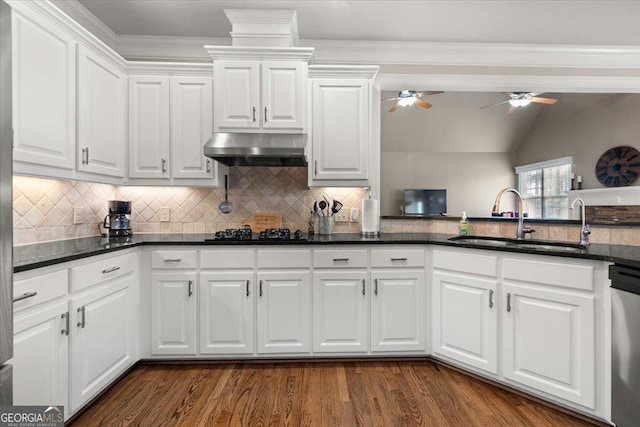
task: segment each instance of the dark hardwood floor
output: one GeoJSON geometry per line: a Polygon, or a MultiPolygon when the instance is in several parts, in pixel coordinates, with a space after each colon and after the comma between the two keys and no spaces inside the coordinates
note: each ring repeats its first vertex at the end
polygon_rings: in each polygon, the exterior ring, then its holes
{"type": "Polygon", "coordinates": [[[341,362],[241,363],[139,365],[88,409],[73,421],[72,426],[335,426],[585,426],[591,424],[430,361],[349,361],[341,362]]]}

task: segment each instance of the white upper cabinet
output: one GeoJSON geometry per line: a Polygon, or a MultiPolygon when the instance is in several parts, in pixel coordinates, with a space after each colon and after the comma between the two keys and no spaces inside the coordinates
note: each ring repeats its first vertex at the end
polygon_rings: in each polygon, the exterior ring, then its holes
{"type": "Polygon", "coordinates": [[[212,79],[207,77],[171,77],[170,83],[171,167],[172,177],[177,178],[212,178],[213,160],[206,158],[203,153],[203,145],[211,136],[213,123],[212,98],[212,79]]]}
{"type": "Polygon", "coordinates": [[[133,178],[169,178],[170,135],[169,110],[169,77],[161,76],[129,76],[129,176],[133,178]]]}
{"type": "Polygon", "coordinates": [[[304,120],[306,96],[307,64],[301,61],[268,61],[218,60],[214,62],[215,90],[215,116],[214,121],[215,129],[221,131],[247,131],[300,132],[304,131],[304,120]]]}
{"type": "Polygon", "coordinates": [[[314,79],[312,86],[312,142],[311,183],[318,181],[317,185],[323,185],[323,180],[367,180],[369,176],[369,81],[361,79],[314,79]]]}
{"type": "Polygon", "coordinates": [[[77,170],[119,177],[123,177],[125,170],[124,164],[126,143],[125,120],[127,111],[126,82],[126,75],[108,62],[84,46],[80,46],[78,60],[78,119],[77,170]]]}
{"type": "Polygon", "coordinates": [[[12,16],[12,47],[14,154],[14,161],[70,169],[75,168],[76,106],[76,43],[72,37],[40,17],[27,17],[14,10],[12,16]]]}

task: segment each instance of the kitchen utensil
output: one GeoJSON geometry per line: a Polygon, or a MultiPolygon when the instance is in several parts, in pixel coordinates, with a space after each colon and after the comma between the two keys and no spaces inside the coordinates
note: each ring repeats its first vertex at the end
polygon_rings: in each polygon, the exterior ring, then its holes
{"type": "Polygon", "coordinates": [[[322,212],[323,216],[326,216],[324,209],[327,208],[328,204],[328,203],[323,200],[321,200],[318,205],[320,209],[322,212]]]}
{"type": "Polygon", "coordinates": [[[315,200],[312,213],[319,216],[318,209],[318,202],[316,201],[315,200]]]}
{"type": "Polygon", "coordinates": [[[332,211],[332,215],[334,215],[340,211],[343,206],[344,205],[340,202],[336,200],[333,200],[333,204],[331,210],[332,211]]]}
{"type": "Polygon", "coordinates": [[[232,202],[228,202],[228,175],[225,175],[225,197],[224,201],[219,204],[219,209],[222,213],[227,214],[231,212],[233,207],[232,202]]]}

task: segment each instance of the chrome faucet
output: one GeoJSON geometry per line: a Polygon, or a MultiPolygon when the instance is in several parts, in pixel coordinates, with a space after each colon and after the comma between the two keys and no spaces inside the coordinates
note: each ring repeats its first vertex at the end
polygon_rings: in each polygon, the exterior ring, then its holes
{"type": "Polygon", "coordinates": [[[581,227],[580,238],[579,245],[589,246],[589,236],[591,232],[590,226],[586,224],[585,205],[584,201],[580,198],[575,198],[571,204],[571,209],[573,210],[577,201],[581,204],[581,210],[580,214],[581,218],[581,227]]]}
{"type": "Polygon", "coordinates": [[[533,229],[524,227],[523,206],[523,202],[521,194],[515,189],[508,188],[500,191],[498,194],[493,207],[492,215],[499,215],[500,211],[499,207],[501,198],[503,194],[508,192],[513,193],[517,200],[518,220],[516,231],[516,239],[521,240],[525,238],[525,234],[532,233],[536,231],[533,229]]]}

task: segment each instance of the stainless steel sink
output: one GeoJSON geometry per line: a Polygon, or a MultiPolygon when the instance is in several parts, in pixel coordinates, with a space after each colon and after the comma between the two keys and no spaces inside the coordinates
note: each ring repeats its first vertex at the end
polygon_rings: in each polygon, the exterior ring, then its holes
{"type": "Polygon", "coordinates": [[[576,243],[553,241],[538,240],[532,239],[521,240],[510,238],[486,236],[456,236],[448,239],[451,241],[469,244],[490,246],[511,247],[519,247],[543,250],[548,250],[575,251],[587,249],[587,246],[576,243]]]}

